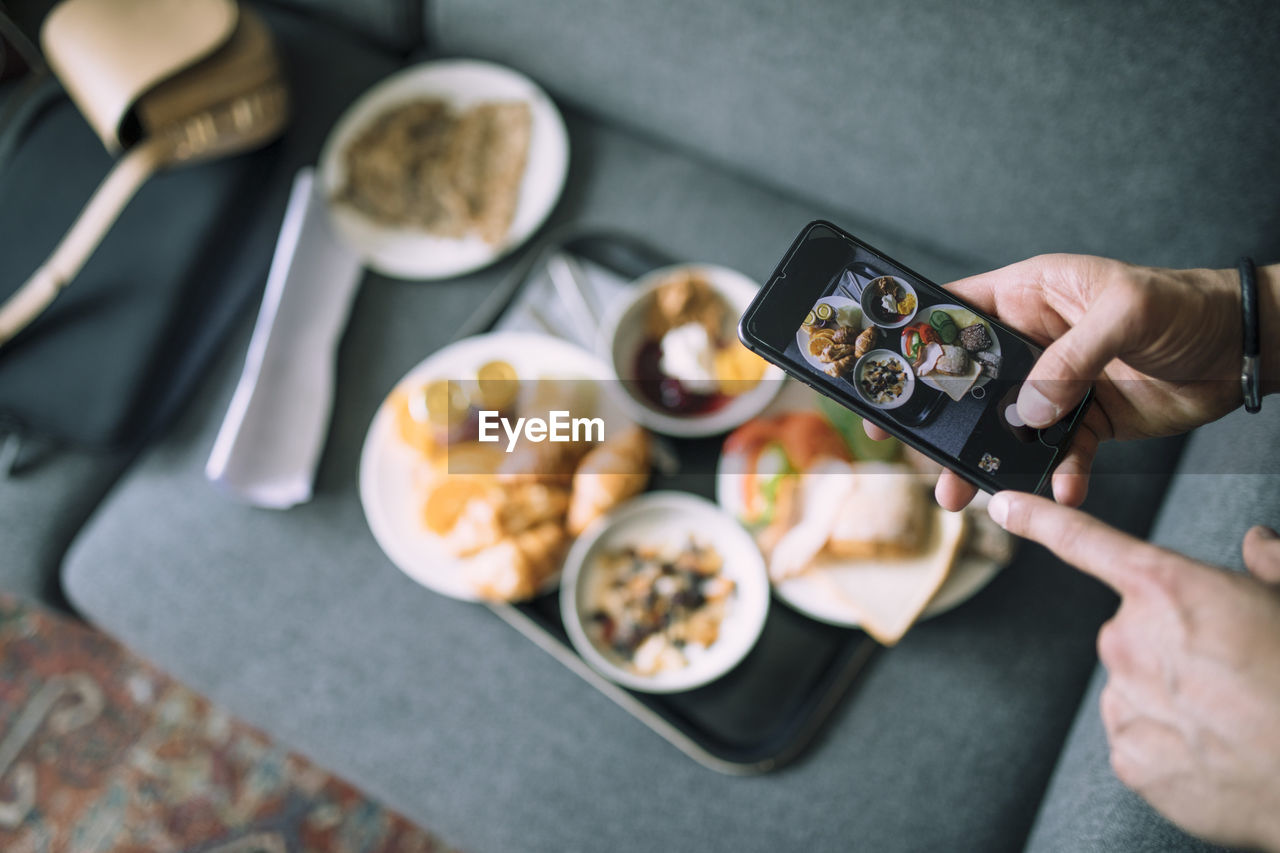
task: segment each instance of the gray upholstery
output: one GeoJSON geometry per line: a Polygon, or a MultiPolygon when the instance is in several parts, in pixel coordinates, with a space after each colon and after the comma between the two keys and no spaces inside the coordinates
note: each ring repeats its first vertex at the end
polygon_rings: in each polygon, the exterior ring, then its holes
{"type": "Polygon", "coordinates": [[[423,5],[421,0],[269,0],[343,25],[347,29],[389,49],[402,53],[421,46],[424,40],[423,23],[423,5]]]}
{"type": "Polygon", "coordinates": [[[1022,3],[1015,0],[814,3],[592,0],[516,3],[505,0],[431,0],[428,22],[438,44],[452,53],[490,57],[525,70],[567,99],[634,130],[695,148],[738,170],[915,238],[997,265],[1044,251],[1078,251],[1166,265],[1224,265],[1242,253],[1280,257],[1280,157],[1280,76],[1273,72],[1280,49],[1280,7],[1266,0],[1226,3],[1210,0],[1022,3]]]}
{"type": "MultiPolygon", "coordinates": [[[[132,456],[123,452],[97,452],[45,446],[38,441],[24,440],[18,451],[17,463],[8,477],[0,478],[0,581],[0,590],[65,610],[58,572],[66,547],[132,456]]],[[[0,445],[18,439],[3,436],[0,445]]]]}
{"type": "MultiPolygon", "coordinates": [[[[1016,849],[1021,844],[1093,663],[1093,632],[1114,604],[1103,588],[1050,561],[1034,547],[972,603],[915,630],[902,645],[880,657],[815,750],[795,767],[762,779],[732,779],[701,769],[481,607],[446,600],[407,581],[377,549],[363,520],[354,485],[360,444],[380,399],[405,370],[442,343],[504,272],[507,265],[457,281],[417,285],[369,278],[358,299],[341,355],[336,416],[313,503],[285,513],[257,511],[226,502],[202,480],[202,467],[237,373],[240,349],[232,352],[186,419],[132,470],[76,543],[65,568],[69,594],[92,620],[165,668],[468,850],[723,849],[760,850],[855,843],[875,851],[953,849],[956,837],[975,850],[1016,849]]],[[[758,274],[766,272],[800,223],[826,211],[797,204],[661,147],[575,117],[570,123],[575,162],[557,219],[609,225],[644,234],[678,256],[705,258],[758,274]]],[[[1096,505],[1127,526],[1143,530],[1166,483],[1158,471],[1169,469],[1169,446],[1129,447],[1125,469],[1100,483],[1096,505]]],[[[968,271],[965,267],[871,232],[869,237],[942,279],[968,271]]]]}
{"type": "MultiPolygon", "coordinates": [[[[1190,440],[1153,530],[1152,541],[1213,564],[1243,571],[1240,543],[1247,528],[1260,523],[1280,528],[1280,460],[1275,453],[1241,455],[1240,448],[1275,448],[1280,446],[1280,420],[1272,407],[1263,417],[1240,412],[1198,431],[1190,440]]],[[[1138,853],[1171,853],[1211,849],[1172,826],[1132,792],[1122,786],[1110,770],[1106,740],[1098,710],[1098,696],[1106,680],[1106,671],[1099,666],[1080,708],[1029,843],[1029,853],[1064,853],[1089,850],[1123,850],[1138,853]]]]}

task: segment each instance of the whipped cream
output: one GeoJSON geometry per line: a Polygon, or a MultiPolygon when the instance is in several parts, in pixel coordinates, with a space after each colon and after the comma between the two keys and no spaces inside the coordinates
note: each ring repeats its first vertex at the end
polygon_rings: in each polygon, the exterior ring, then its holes
{"type": "Polygon", "coordinates": [[[714,347],[704,327],[698,323],[690,323],[670,329],[662,338],[660,368],[664,374],[678,381],[691,393],[707,394],[717,392],[718,384],[714,362],[714,347]]]}

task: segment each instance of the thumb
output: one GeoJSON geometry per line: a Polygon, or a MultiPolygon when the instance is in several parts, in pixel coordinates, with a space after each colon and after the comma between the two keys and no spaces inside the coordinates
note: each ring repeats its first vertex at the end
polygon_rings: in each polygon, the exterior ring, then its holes
{"type": "Polygon", "coordinates": [[[1252,528],[1246,534],[1243,544],[1243,555],[1246,566],[1253,575],[1266,584],[1280,586],[1280,538],[1272,528],[1259,525],[1252,528]]]}
{"type": "Polygon", "coordinates": [[[1103,293],[1068,331],[1046,348],[1030,372],[1019,393],[1017,403],[1018,413],[1028,426],[1040,428],[1050,426],[1077,405],[1109,362],[1120,355],[1126,343],[1125,325],[1128,306],[1118,304],[1123,295],[1112,289],[1103,293]]]}

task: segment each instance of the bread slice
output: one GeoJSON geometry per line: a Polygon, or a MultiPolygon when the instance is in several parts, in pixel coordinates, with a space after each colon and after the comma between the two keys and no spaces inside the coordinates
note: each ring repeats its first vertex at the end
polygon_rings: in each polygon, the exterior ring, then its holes
{"type": "Polygon", "coordinates": [[[917,620],[948,576],[963,544],[967,521],[964,513],[951,513],[937,509],[931,527],[929,545],[917,556],[905,559],[851,560],[824,555],[816,560],[809,573],[815,581],[826,586],[831,595],[847,606],[867,632],[879,642],[888,646],[896,644],[917,620]]]}

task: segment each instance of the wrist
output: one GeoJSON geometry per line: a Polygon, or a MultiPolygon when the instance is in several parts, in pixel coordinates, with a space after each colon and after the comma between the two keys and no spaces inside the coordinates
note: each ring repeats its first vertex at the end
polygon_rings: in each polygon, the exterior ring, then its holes
{"type": "Polygon", "coordinates": [[[1208,347],[1204,352],[1204,371],[1200,377],[1207,381],[1204,393],[1211,421],[1241,407],[1243,403],[1241,376],[1244,350],[1243,331],[1243,301],[1239,275],[1235,269],[1188,271],[1202,299],[1199,308],[1200,331],[1208,347]]]}

